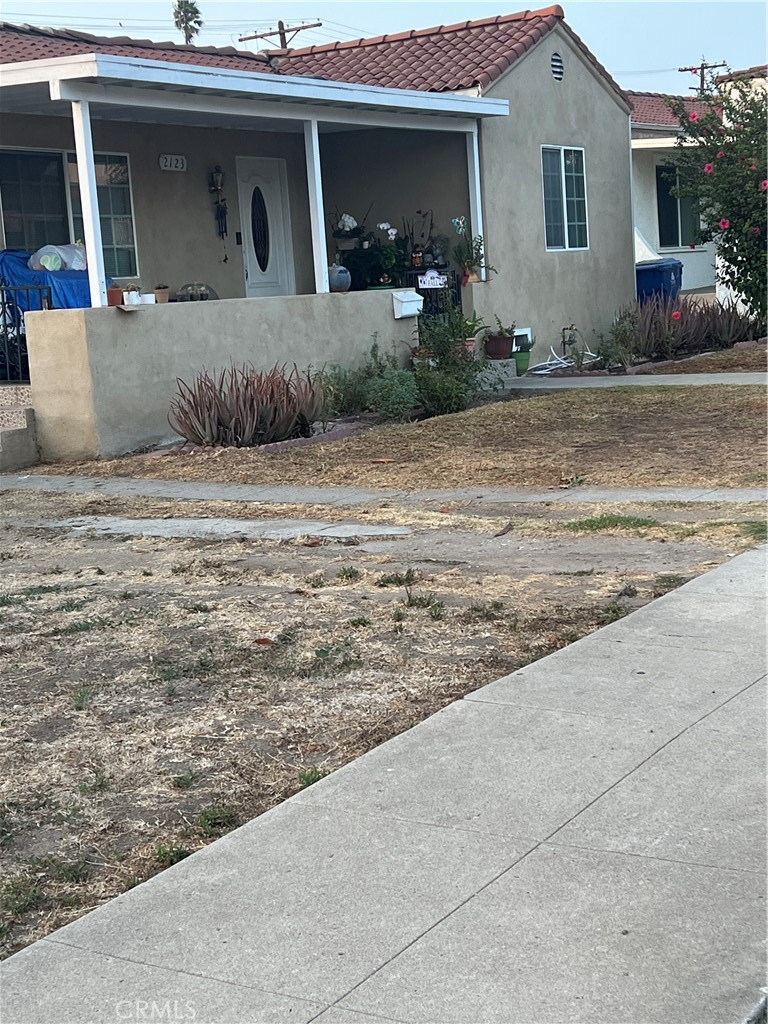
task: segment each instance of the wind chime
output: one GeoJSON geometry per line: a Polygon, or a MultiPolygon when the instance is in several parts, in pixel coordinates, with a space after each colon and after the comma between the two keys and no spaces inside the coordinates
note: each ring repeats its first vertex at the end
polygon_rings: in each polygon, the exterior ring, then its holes
{"type": "MultiPolygon", "coordinates": [[[[215,215],[218,237],[223,241],[228,236],[228,228],[227,221],[228,213],[227,200],[222,195],[224,180],[224,175],[220,165],[216,165],[210,174],[208,187],[209,191],[215,198],[215,215]]],[[[225,246],[224,256],[221,262],[228,263],[228,257],[225,246]]]]}

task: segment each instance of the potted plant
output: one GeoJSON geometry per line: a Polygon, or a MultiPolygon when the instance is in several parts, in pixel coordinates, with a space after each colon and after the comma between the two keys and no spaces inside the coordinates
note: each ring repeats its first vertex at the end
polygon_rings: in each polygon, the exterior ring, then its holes
{"type": "Polygon", "coordinates": [[[485,350],[488,358],[494,360],[510,359],[512,353],[516,326],[514,322],[506,327],[496,315],[496,330],[491,329],[485,339],[485,350]]]}
{"type": "Polygon", "coordinates": [[[121,286],[113,284],[107,288],[107,302],[108,306],[120,306],[123,302],[123,290],[121,286]]]}
{"type": "Polygon", "coordinates": [[[479,272],[483,270],[487,273],[495,273],[496,269],[486,262],[483,236],[479,235],[473,237],[469,234],[465,216],[451,219],[459,239],[452,251],[453,261],[462,269],[462,285],[469,283],[478,283],[481,279],[479,272]]]}
{"type": "Polygon", "coordinates": [[[140,298],[141,290],[139,284],[129,284],[123,291],[123,305],[139,305],[141,301],[140,298]]]}
{"type": "Polygon", "coordinates": [[[336,247],[339,252],[358,248],[363,237],[366,233],[365,226],[365,219],[370,211],[371,205],[360,223],[348,213],[340,214],[338,210],[332,223],[332,236],[336,241],[336,247]]]}
{"type": "Polygon", "coordinates": [[[514,346],[512,351],[512,355],[515,360],[516,366],[516,372],[518,376],[522,376],[527,372],[530,362],[530,354],[535,342],[535,338],[530,338],[523,334],[514,338],[514,346]]]}
{"type": "Polygon", "coordinates": [[[166,284],[157,284],[154,289],[155,301],[159,304],[164,304],[169,302],[169,286],[166,284]]]}

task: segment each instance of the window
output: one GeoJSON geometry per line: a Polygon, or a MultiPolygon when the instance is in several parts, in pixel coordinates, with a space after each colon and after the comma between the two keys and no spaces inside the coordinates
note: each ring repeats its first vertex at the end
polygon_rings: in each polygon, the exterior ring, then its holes
{"type": "MultiPolygon", "coordinates": [[[[113,277],[131,277],[137,275],[137,262],[128,164],[128,156],[111,154],[95,154],[95,165],[103,251],[106,274],[113,277]]],[[[76,158],[71,152],[68,156],[68,175],[73,222],[74,238],[78,240],[83,238],[84,232],[76,158]]]]}
{"type": "Polygon", "coordinates": [[[70,233],[61,153],[1,151],[0,156],[0,198],[6,246],[33,252],[47,243],[58,244],[67,243],[70,239],[70,233]]]}
{"type": "Polygon", "coordinates": [[[678,198],[671,193],[678,181],[676,169],[673,165],[656,165],[656,189],[660,248],[679,248],[694,243],[699,224],[699,219],[695,201],[691,196],[678,198]]]}
{"type": "Polygon", "coordinates": [[[542,147],[542,166],[546,243],[547,249],[588,249],[588,238],[585,171],[584,150],[574,148],[542,147]]]}

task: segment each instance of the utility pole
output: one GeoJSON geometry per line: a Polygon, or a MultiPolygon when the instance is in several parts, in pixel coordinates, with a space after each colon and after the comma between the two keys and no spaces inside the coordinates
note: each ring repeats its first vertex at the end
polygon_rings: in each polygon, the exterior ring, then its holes
{"type": "Polygon", "coordinates": [[[700,66],[678,68],[678,72],[690,72],[699,74],[700,82],[698,89],[699,97],[703,97],[705,92],[705,72],[708,70],[728,67],[726,63],[709,64],[705,62],[705,59],[702,55],[702,62],[700,66]]]}
{"type": "Polygon", "coordinates": [[[257,34],[246,35],[239,37],[239,42],[269,38],[275,36],[279,36],[281,49],[288,49],[288,45],[295,37],[301,31],[314,28],[322,27],[322,22],[318,22],[291,27],[287,27],[281,19],[277,24],[277,29],[257,34]],[[292,33],[289,40],[287,34],[288,32],[292,33]]]}

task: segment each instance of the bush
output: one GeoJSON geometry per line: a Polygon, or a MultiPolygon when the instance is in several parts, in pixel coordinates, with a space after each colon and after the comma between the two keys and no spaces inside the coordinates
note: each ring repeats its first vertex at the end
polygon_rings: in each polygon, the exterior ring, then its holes
{"type": "Polygon", "coordinates": [[[214,375],[205,370],[200,371],[191,386],[177,378],[178,394],[172,401],[168,419],[172,428],[188,441],[204,446],[250,447],[301,436],[311,436],[313,423],[325,415],[326,396],[322,374],[302,371],[295,366],[287,374],[285,366],[276,366],[268,371],[258,371],[253,366],[233,367],[214,375]]]}
{"type": "Polygon", "coordinates": [[[417,385],[413,373],[405,369],[400,369],[394,366],[388,366],[380,376],[369,381],[367,392],[367,406],[379,415],[382,420],[403,422],[411,419],[414,406],[418,397],[417,385]]]}
{"type": "Polygon", "coordinates": [[[444,369],[421,366],[414,371],[415,382],[418,390],[418,397],[428,417],[460,412],[466,409],[475,392],[474,381],[461,374],[444,369]]]}
{"type": "Polygon", "coordinates": [[[365,364],[361,367],[352,369],[333,367],[324,373],[324,382],[328,400],[328,410],[331,415],[337,417],[358,415],[369,408],[369,390],[372,383],[383,376],[386,369],[397,365],[393,356],[382,357],[375,337],[365,364]]]}

